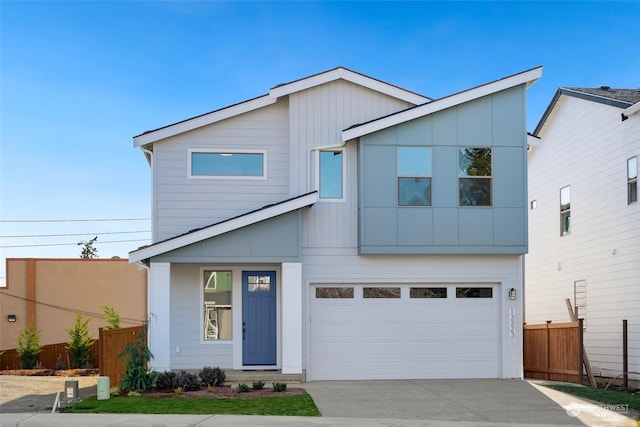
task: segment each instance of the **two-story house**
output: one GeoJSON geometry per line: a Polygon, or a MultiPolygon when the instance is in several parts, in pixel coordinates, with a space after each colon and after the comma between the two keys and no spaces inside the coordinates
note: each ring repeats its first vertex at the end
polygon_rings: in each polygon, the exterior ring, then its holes
{"type": "MultiPolygon", "coordinates": [[[[526,319],[527,323],[564,322],[571,320],[564,300],[569,299],[572,307],[585,322],[584,343],[594,374],[612,378],[623,373],[623,319],[628,321],[628,371],[640,372],[640,213],[638,199],[638,162],[640,152],[640,89],[619,89],[603,86],[598,88],[559,88],[533,132],[528,160],[529,174],[529,253],[526,257],[526,319]]],[[[636,374],[629,377],[640,381],[640,376],[636,374]]]]}
{"type": "Polygon", "coordinates": [[[307,380],[409,378],[509,378],[522,376],[522,305],[523,255],[527,250],[526,89],[542,75],[539,67],[435,100],[341,67],[271,88],[265,95],[136,136],[133,144],[143,150],[152,169],[153,244],[130,253],[130,260],[149,267],[149,340],[155,370],[198,369],[210,365],[235,370],[279,370],[283,373],[304,375],[307,380]]]}

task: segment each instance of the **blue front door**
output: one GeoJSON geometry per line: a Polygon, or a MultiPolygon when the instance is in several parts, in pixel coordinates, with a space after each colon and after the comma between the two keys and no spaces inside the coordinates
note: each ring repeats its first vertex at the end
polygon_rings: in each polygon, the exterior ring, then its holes
{"type": "Polygon", "coordinates": [[[243,289],[242,293],[243,341],[243,365],[277,365],[276,336],[276,271],[243,271],[242,276],[243,289]]]}

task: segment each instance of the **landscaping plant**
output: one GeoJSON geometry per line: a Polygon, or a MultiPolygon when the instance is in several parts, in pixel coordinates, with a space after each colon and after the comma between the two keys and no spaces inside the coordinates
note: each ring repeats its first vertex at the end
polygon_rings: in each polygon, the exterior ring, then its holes
{"type": "Polygon", "coordinates": [[[21,330],[17,338],[17,346],[16,351],[24,369],[33,369],[37,364],[38,360],[38,356],[42,348],[39,343],[40,341],[40,331],[35,329],[33,322],[30,322],[25,328],[21,330]]]}
{"type": "Polygon", "coordinates": [[[123,351],[118,357],[126,365],[125,372],[120,381],[120,388],[124,393],[137,392],[145,392],[153,389],[158,372],[151,372],[147,370],[147,364],[154,357],[147,346],[147,337],[148,323],[146,320],[138,333],[136,341],[128,343],[123,351]]]}
{"type": "Polygon", "coordinates": [[[110,306],[105,305],[101,305],[103,317],[107,324],[107,326],[103,329],[119,329],[121,326],[121,315],[119,311],[115,308],[110,306]]]}
{"type": "Polygon", "coordinates": [[[222,386],[226,379],[226,375],[223,370],[218,367],[205,367],[200,371],[199,376],[204,385],[209,386],[222,386]]]}
{"type": "Polygon", "coordinates": [[[73,329],[66,329],[70,339],[67,347],[67,351],[73,362],[72,368],[85,368],[89,367],[90,363],[94,356],[91,352],[91,347],[93,344],[93,338],[90,334],[88,324],[90,319],[83,320],[82,314],[78,311],[73,329]]]}

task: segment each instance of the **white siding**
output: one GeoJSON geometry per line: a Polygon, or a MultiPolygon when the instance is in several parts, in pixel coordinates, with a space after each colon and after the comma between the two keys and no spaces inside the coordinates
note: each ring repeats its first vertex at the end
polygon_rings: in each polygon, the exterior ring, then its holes
{"type": "MultiPolygon", "coordinates": [[[[348,127],[403,110],[413,105],[343,80],[338,80],[290,95],[289,105],[290,109],[291,171],[290,182],[292,195],[302,194],[317,188],[315,173],[317,152],[311,152],[314,148],[324,146],[339,146],[341,142],[341,132],[348,127]]],[[[346,171],[346,196],[344,202],[319,202],[305,214],[305,224],[303,232],[303,246],[318,247],[357,247],[357,146],[354,142],[347,144],[345,153],[346,171]]]]}
{"type": "Polygon", "coordinates": [[[529,253],[526,257],[526,322],[535,324],[546,321],[563,322],[569,319],[564,300],[568,298],[574,303],[574,281],[586,280],[587,310],[585,344],[592,365],[598,368],[595,373],[614,377],[622,372],[622,318],[629,321],[629,370],[640,372],[640,242],[640,203],[627,204],[626,171],[627,158],[640,155],[640,116],[635,115],[622,123],[619,108],[562,95],[541,134],[542,142],[529,153],[529,199],[537,201],[537,208],[529,211],[529,253]],[[560,238],[559,194],[560,188],[571,184],[571,233],[560,238]]]}
{"type": "Polygon", "coordinates": [[[288,108],[286,100],[260,109],[161,141],[154,144],[154,198],[155,206],[153,230],[153,240],[158,241],[253,210],[289,198],[288,108]],[[267,180],[188,179],[188,150],[193,148],[267,150],[267,180]]]}

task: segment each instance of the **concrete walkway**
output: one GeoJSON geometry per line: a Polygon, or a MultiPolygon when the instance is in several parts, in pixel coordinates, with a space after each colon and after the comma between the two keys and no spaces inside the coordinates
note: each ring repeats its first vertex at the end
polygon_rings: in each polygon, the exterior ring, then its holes
{"type": "Polygon", "coordinates": [[[572,411],[570,405],[578,405],[583,409],[587,408],[588,403],[561,393],[553,399],[528,382],[519,380],[409,380],[405,381],[333,381],[304,383],[304,387],[312,396],[323,416],[319,417],[231,416],[227,415],[139,415],[105,414],[90,415],[37,413],[33,414],[0,414],[0,426],[18,426],[77,427],[92,426],[231,426],[301,426],[410,427],[427,426],[434,427],[457,426],[497,427],[516,426],[569,426],[584,425],[613,426],[636,425],[630,418],[615,419],[611,418],[615,413],[606,413],[604,419],[591,420],[579,418],[580,413],[590,411],[572,411]],[[554,399],[565,399],[564,403],[558,404],[554,399]]]}

